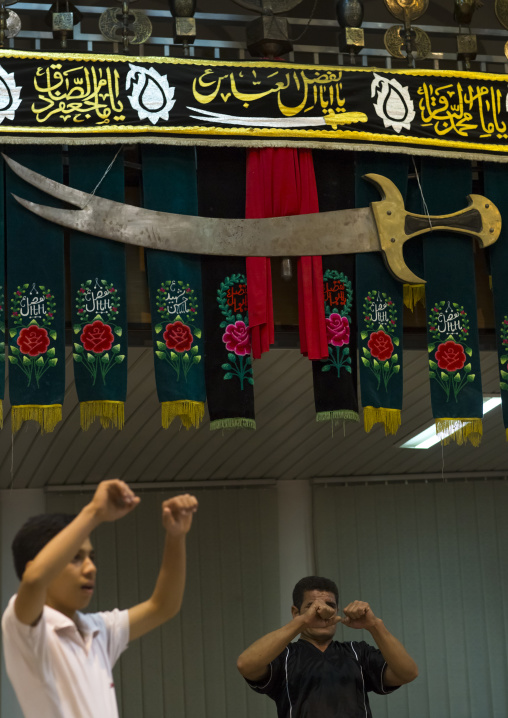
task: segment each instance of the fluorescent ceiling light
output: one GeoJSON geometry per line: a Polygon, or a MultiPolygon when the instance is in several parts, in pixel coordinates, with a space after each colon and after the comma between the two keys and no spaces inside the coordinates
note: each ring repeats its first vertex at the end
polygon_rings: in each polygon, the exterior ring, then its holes
{"type": "MultiPolygon", "coordinates": [[[[401,444],[398,448],[423,449],[427,449],[439,442],[449,434],[442,433],[436,434],[435,424],[433,424],[415,436],[401,444]]],[[[484,396],[483,401],[483,414],[485,414],[501,404],[501,397],[497,395],[495,396],[484,396]]]]}

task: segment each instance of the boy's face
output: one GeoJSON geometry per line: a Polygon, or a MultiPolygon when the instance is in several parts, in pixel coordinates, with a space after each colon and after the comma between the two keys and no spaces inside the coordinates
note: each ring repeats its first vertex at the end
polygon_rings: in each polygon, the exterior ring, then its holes
{"type": "Polygon", "coordinates": [[[46,601],[47,605],[59,611],[70,618],[73,618],[76,611],[86,609],[93,595],[97,570],[94,563],[94,554],[92,545],[89,539],[86,539],[76,555],[50,584],[47,590],[46,601]]]}

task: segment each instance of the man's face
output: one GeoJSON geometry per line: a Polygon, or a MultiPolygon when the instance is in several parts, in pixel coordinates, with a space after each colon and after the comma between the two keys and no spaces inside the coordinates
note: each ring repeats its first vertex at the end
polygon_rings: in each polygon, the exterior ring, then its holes
{"type": "Polygon", "coordinates": [[[294,606],[292,608],[292,613],[293,617],[306,613],[317,599],[323,602],[334,611],[330,621],[321,618],[316,614],[308,625],[302,630],[301,637],[312,642],[323,643],[331,641],[335,633],[336,627],[334,620],[338,607],[334,593],[318,590],[312,590],[310,591],[305,591],[303,601],[300,609],[294,606]]]}
{"type": "Polygon", "coordinates": [[[97,570],[94,563],[94,554],[92,545],[89,539],[86,539],[76,555],[50,584],[47,590],[46,604],[72,619],[76,611],[85,609],[89,604],[93,594],[97,570]]]}

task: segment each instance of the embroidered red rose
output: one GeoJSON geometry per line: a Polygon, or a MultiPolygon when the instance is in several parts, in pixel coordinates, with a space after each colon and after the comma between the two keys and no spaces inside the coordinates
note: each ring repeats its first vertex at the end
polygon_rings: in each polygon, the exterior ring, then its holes
{"type": "Polygon", "coordinates": [[[17,339],[17,343],[22,353],[34,357],[45,353],[49,347],[50,341],[47,331],[45,328],[34,325],[21,329],[21,330],[17,339]]]}
{"type": "Polygon", "coordinates": [[[439,369],[454,372],[462,369],[466,361],[466,356],[462,345],[452,341],[448,341],[439,345],[435,355],[439,369]]]}
{"type": "Polygon", "coordinates": [[[368,343],[369,350],[374,358],[380,361],[385,361],[390,358],[393,353],[394,349],[393,343],[391,337],[382,330],[371,333],[368,343]]]}
{"type": "Polygon", "coordinates": [[[347,317],[344,317],[337,313],[333,313],[328,317],[326,319],[326,324],[327,340],[328,344],[339,347],[349,343],[350,335],[350,326],[347,317]]]}
{"type": "Polygon", "coordinates": [[[110,326],[98,320],[91,324],[85,325],[80,340],[83,345],[85,350],[96,354],[100,354],[111,349],[114,339],[110,326]]]}
{"type": "Polygon", "coordinates": [[[178,352],[182,353],[190,350],[193,342],[193,336],[189,327],[178,320],[177,322],[166,325],[166,330],[163,335],[166,345],[169,350],[173,349],[178,352]]]}
{"type": "Polygon", "coordinates": [[[250,354],[251,350],[251,346],[250,333],[248,328],[243,321],[238,321],[233,324],[228,325],[222,339],[225,344],[228,351],[231,351],[240,356],[250,354]]]}

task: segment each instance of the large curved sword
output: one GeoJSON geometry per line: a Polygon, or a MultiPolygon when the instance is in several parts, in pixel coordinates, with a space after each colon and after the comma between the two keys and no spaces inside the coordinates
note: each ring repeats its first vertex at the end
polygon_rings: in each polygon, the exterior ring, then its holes
{"type": "Polygon", "coordinates": [[[407,240],[431,231],[446,230],[471,235],[478,239],[483,248],[496,242],[501,230],[501,216],[494,204],[481,195],[469,195],[469,207],[454,214],[430,217],[406,212],[401,193],[390,180],[380,175],[370,174],[364,177],[377,186],[383,199],[371,204],[370,208],[341,210],[314,214],[262,219],[219,219],[182,215],[153,211],[104,199],[66,186],[28,169],[4,155],[7,165],[20,177],[48,194],[81,209],[67,210],[40,205],[14,196],[19,203],[39,216],[71,229],[113,240],[160,250],[209,255],[236,256],[307,256],[382,251],[389,269],[400,281],[408,283],[424,283],[404,264],[403,245],[407,240]]]}

